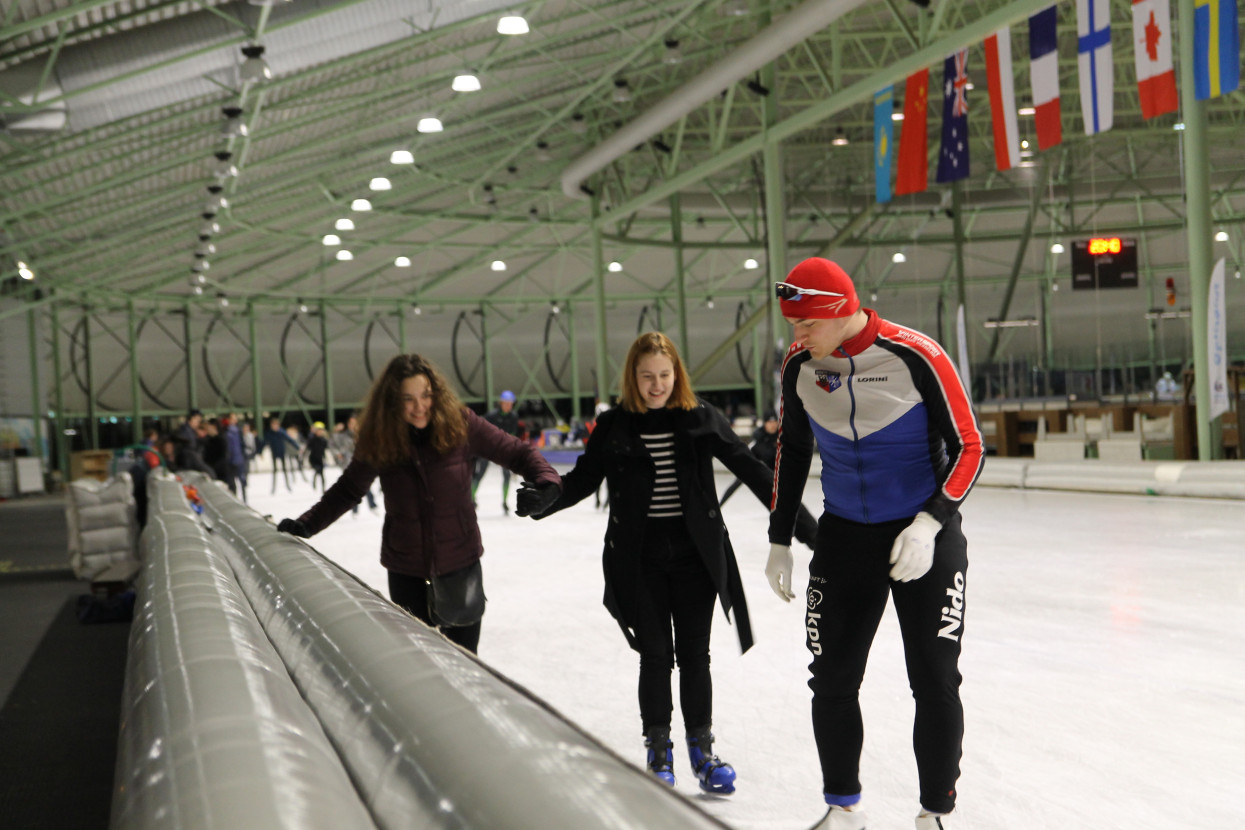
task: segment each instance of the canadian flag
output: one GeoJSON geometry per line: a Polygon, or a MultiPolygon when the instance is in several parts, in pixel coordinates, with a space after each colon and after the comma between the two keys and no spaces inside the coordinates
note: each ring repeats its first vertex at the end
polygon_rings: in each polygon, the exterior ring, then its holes
{"type": "Polygon", "coordinates": [[[1004,27],[986,38],[984,44],[987,67],[988,88],[992,119],[996,167],[1000,172],[1019,165],[1020,153],[1011,52],[1010,28],[1004,27]]]}
{"type": "Polygon", "coordinates": [[[1177,89],[1172,60],[1170,0],[1133,0],[1133,32],[1135,63],[1143,118],[1149,119],[1176,110],[1178,106],[1177,89]]]}

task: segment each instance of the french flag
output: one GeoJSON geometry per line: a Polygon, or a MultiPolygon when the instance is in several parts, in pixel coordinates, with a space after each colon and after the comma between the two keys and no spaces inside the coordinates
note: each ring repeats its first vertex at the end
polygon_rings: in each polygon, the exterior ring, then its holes
{"type": "Polygon", "coordinates": [[[1057,38],[1057,10],[1054,5],[1029,18],[1029,38],[1031,65],[1030,75],[1035,113],[1035,124],[1039,149],[1045,150],[1061,143],[1062,138],[1058,67],[1057,38]]]}
{"type": "Polygon", "coordinates": [[[1113,68],[1109,9],[1111,0],[1077,0],[1078,62],[1083,121],[1086,134],[1091,135],[1111,129],[1113,121],[1113,68]]]}
{"type": "Polygon", "coordinates": [[[1148,119],[1177,110],[1178,96],[1172,60],[1171,22],[1169,0],[1133,0],[1133,35],[1136,72],[1143,118],[1148,119]]]}
{"type": "Polygon", "coordinates": [[[996,166],[1001,172],[1019,165],[1020,153],[1009,27],[1004,27],[985,39],[984,45],[987,68],[988,88],[991,110],[996,166]]]}

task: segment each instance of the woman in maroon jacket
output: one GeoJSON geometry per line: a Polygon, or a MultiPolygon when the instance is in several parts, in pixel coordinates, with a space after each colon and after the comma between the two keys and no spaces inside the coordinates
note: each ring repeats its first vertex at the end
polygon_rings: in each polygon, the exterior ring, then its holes
{"type": "MultiPolygon", "coordinates": [[[[388,365],[367,395],[353,460],[315,506],[296,519],[283,519],[277,529],[303,537],[315,535],[362,501],[375,478],[380,477],[386,512],[382,538],[381,563],[388,571],[390,599],[429,625],[434,624],[427,597],[430,578],[449,577],[475,566],[484,551],[470,491],[473,458],[485,458],[532,481],[546,506],[560,493],[560,477],[532,445],[503,432],[465,407],[434,365],[418,355],[398,355],[388,365]]],[[[468,624],[439,627],[445,636],[474,653],[478,645],[482,622],[478,619],[468,624]]]]}

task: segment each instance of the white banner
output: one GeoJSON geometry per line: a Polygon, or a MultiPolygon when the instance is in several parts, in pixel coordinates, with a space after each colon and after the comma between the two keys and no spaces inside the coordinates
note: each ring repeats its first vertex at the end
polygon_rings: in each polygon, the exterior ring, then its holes
{"type": "Polygon", "coordinates": [[[1209,289],[1207,329],[1210,400],[1208,416],[1211,420],[1230,409],[1227,385],[1226,323],[1225,304],[1225,259],[1221,258],[1216,264],[1212,272],[1209,289]]]}
{"type": "Polygon", "coordinates": [[[958,306],[957,317],[957,334],[959,370],[962,383],[966,393],[971,401],[971,379],[968,355],[968,351],[966,330],[965,309],[962,304],[958,306]]]}

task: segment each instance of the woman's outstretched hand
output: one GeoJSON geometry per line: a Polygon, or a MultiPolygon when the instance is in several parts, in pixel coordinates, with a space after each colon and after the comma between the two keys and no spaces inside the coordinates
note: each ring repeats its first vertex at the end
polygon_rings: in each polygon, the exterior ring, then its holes
{"type": "Polygon", "coordinates": [[[297,519],[286,518],[281,520],[277,527],[277,531],[287,533],[302,538],[308,538],[312,535],[304,523],[297,519]]]}
{"type": "Polygon", "coordinates": [[[529,516],[540,517],[557,499],[561,492],[560,486],[550,482],[535,484],[524,482],[518,491],[516,497],[516,515],[523,517],[529,516]]]}

